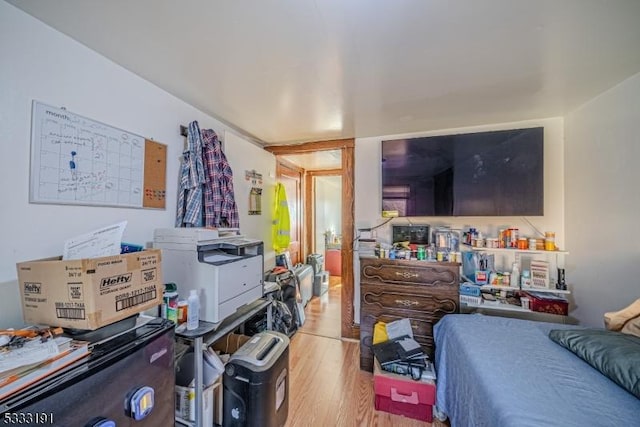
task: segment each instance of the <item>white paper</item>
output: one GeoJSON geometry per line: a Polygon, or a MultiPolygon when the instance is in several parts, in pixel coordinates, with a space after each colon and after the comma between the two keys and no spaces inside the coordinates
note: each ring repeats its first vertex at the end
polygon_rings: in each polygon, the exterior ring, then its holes
{"type": "Polygon", "coordinates": [[[12,349],[6,352],[0,352],[0,374],[7,371],[20,367],[37,363],[42,362],[55,356],[59,353],[58,348],[58,343],[54,340],[48,340],[43,343],[37,338],[26,343],[23,347],[12,349]]]}
{"type": "Polygon", "coordinates": [[[392,339],[407,335],[413,339],[413,333],[409,318],[403,318],[389,323],[385,326],[388,338],[391,340],[392,339]]]}
{"type": "Polygon", "coordinates": [[[128,221],[124,221],[119,223],[99,229],[67,240],[64,245],[63,254],[63,260],[69,260],[87,258],[92,258],[117,255],[121,253],[121,247],[122,237],[128,221]]]}
{"type": "Polygon", "coordinates": [[[405,338],[405,339],[399,341],[399,343],[402,347],[405,352],[410,352],[412,351],[420,348],[420,344],[416,341],[413,339],[409,338],[405,338]]]}

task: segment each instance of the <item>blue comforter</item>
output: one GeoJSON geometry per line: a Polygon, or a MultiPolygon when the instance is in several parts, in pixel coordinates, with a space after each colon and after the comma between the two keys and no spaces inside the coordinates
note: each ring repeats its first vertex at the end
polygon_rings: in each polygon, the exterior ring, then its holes
{"type": "Polygon", "coordinates": [[[616,384],[569,351],[548,338],[549,329],[576,328],[572,326],[480,315],[459,314],[446,316],[435,325],[434,336],[436,345],[437,389],[437,408],[449,417],[452,427],[477,426],[497,427],[600,426],[640,426],[640,400],[616,384]]]}

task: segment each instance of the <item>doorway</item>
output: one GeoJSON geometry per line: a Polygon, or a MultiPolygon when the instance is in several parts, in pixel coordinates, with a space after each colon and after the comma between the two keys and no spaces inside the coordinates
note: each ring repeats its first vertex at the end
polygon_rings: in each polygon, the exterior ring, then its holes
{"type": "Polygon", "coordinates": [[[341,299],[342,277],[341,257],[342,235],[342,178],[340,170],[316,170],[305,172],[306,194],[308,198],[307,203],[311,226],[307,235],[310,239],[311,257],[323,259],[322,271],[314,288],[314,296],[307,306],[305,324],[300,328],[300,332],[332,338],[341,338],[341,311],[342,303],[341,299]]]}
{"type": "Polygon", "coordinates": [[[314,167],[305,168],[303,215],[304,231],[301,240],[301,244],[303,259],[315,251],[313,227],[312,202],[312,186],[309,182],[312,175],[332,174],[340,176],[341,188],[341,200],[340,213],[341,217],[340,232],[340,251],[339,255],[340,263],[340,286],[336,289],[340,296],[340,337],[359,339],[359,325],[354,322],[354,281],[353,258],[354,212],[354,139],[341,140],[312,142],[294,145],[268,146],[264,149],[275,155],[277,162],[284,158],[291,163],[292,156],[306,154],[340,150],[340,167],[327,170],[320,170],[314,167]]]}

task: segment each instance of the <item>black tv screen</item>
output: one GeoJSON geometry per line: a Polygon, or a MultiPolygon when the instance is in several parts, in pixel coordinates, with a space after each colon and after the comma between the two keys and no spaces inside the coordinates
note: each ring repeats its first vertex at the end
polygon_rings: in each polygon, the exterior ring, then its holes
{"type": "Polygon", "coordinates": [[[382,211],[397,211],[400,216],[543,216],[543,127],[532,128],[382,141],[382,211]]]}

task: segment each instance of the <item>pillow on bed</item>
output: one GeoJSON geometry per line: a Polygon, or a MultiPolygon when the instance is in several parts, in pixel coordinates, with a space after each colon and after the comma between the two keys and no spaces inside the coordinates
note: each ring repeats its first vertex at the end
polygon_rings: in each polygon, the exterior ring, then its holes
{"type": "Polygon", "coordinates": [[[620,332],[627,334],[634,335],[638,337],[640,337],[640,314],[639,316],[626,322],[620,332]]]}
{"type": "Polygon", "coordinates": [[[612,331],[597,329],[564,329],[562,330],[550,330],[549,335],[550,339],[561,345],[581,358],[603,374],[640,399],[640,338],[635,336],[612,331]]]}
{"type": "Polygon", "coordinates": [[[640,298],[639,298],[627,307],[623,309],[616,312],[608,312],[604,314],[604,321],[606,329],[616,331],[620,331],[624,327],[625,323],[634,318],[640,316],[640,298]]]}

